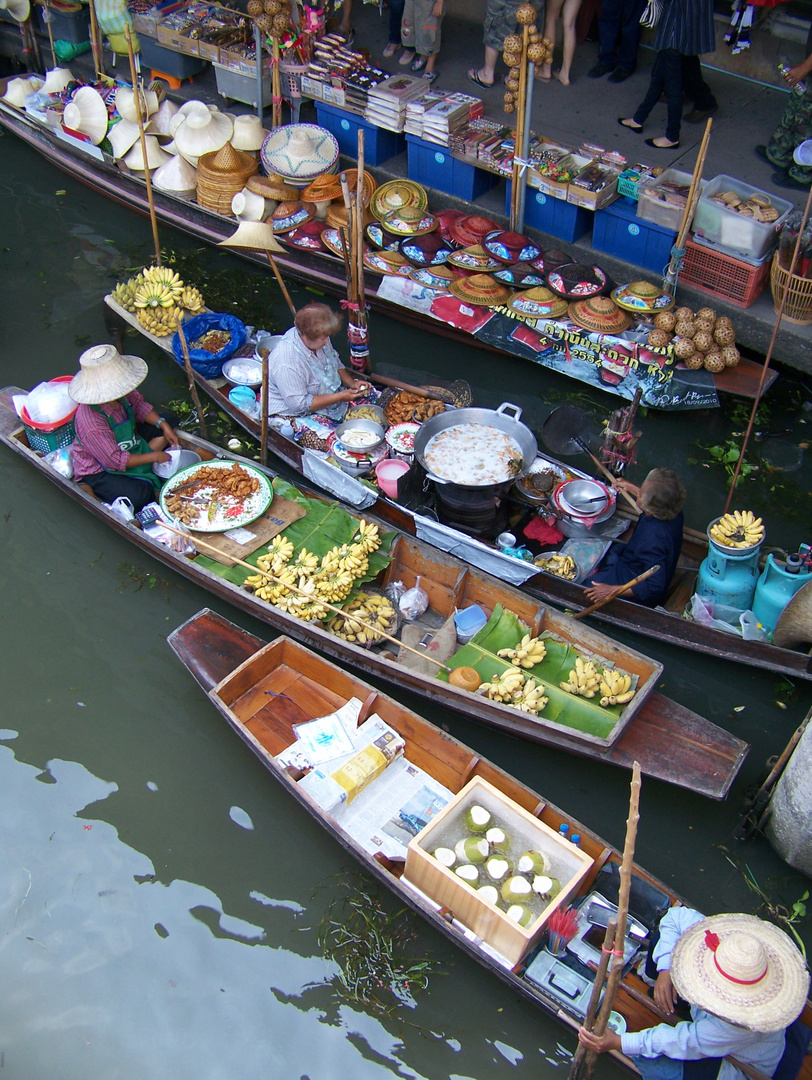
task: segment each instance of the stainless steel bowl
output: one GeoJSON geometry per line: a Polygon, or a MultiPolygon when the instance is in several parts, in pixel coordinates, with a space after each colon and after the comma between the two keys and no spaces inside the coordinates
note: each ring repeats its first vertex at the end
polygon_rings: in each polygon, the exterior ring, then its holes
{"type": "Polygon", "coordinates": [[[371,420],[363,419],[350,419],[344,421],[336,430],[336,436],[345,450],[354,454],[368,454],[376,449],[384,442],[385,430],[382,425],[371,420]],[[359,433],[357,442],[353,440],[352,435],[355,432],[359,433]]]}
{"type": "Polygon", "coordinates": [[[611,500],[610,496],[603,485],[591,480],[577,479],[563,484],[558,493],[559,502],[564,510],[582,517],[597,517],[606,509],[611,500]]]}
{"type": "Polygon", "coordinates": [[[345,415],[345,420],[360,419],[373,419],[386,429],[387,425],[384,411],[380,406],[368,404],[350,406],[345,415]],[[362,417],[358,417],[353,414],[361,410],[372,415],[362,417]]]}

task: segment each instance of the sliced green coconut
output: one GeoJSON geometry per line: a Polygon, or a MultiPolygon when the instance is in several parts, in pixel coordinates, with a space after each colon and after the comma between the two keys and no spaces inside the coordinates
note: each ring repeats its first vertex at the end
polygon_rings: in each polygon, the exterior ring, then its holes
{"type": "Polygon", "coordinates": [[[503,829],[498,827],[494,827],[487,830],[485,837],[489,844],[492,850],[499,851],[507,850],[509,846],[509,838],[503,829]]]}
{"type": "Polygon", "coordinates": [[[502,881],[512,873],[513,869],[510,860],[500,855],[492,855],[485,863],[485,871],[488,877],[495,881],[502,881]]]}
{"type": "Polygon", "coordinates": [[[469,837],[459,841],[456,845],[454,850],[456,857],[460,862],[465,862],[477,864],[482,863],[486,860],[489,854],[489,846],[486,840],[480,837],[469,837]]]}
{"type": "Polygon", "coordinates": [[[522,855],[519,859],[516,868],[518,873],[527,874],[544,874],[548,872],[550,868],[550,860],[545,854],[537,850],[529,850],[522,855]]]}
{"type": "Polygon", "coordinates": [[[518,903],[510,906],[506,912],[508,918],[522,926],[528,926],[533,920],[534,914],[530,907],[524,904],[518,903]]]}
{"type": "Polygon", "coordinates": [[[452,868],[457,860],[455,852],[451,848],[445,847],[439,847],[433,852],[435,859],[447,868],[452,868]]]}
{"type": "Polygon", "coordinates": [[[495,886],[491,885],[484,885],[477,889],[477,895],[481,896],[486,901],[493,904],[497,904],[499,899],[499,893],[495,886]]]}
{"type": "Polygon", "coordinates": [[[557,895],[561,887],[558,879],[543,874],[534,876],[532,884],[532,891],[545,899],[550,899],[557,895]]]}
{"type": "Polygon", "coordinates": [[[460,878],[470,884],[476,883],[479,879],[479,871],[477,867],[470,863],[466,863],[455,868],[454,873],[460,878]]]}
{"type": "Polygon", "coordinates": [[[492,816],[490,812],[479,804],[475,804],[470,807],[465,816],[465,821],[466,825],[472,832],[481,833],[487,829],[491,821],[492,816]]]}
{"type": "Polygon", "coordinates": [[[501,895],[504,901],[508,903],[521,902],[530,899],[532,895],[532,890],[530,882],[524,877],[519,875],[514,875],[507,879],[501,886],[501,895]]]}

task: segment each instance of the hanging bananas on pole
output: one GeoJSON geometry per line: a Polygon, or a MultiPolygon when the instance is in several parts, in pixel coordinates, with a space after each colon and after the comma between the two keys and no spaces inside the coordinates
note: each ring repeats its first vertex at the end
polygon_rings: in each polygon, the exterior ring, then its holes
{"type": "Polygon", "coordinates": [[[765,530],[761,518],[756,518],[752,511],[742,511],[737,510],[724,515],[711,525],[709,531],[710,538],[717,544],[727,547],[745,548],[760,544],[764,538],[765,530]]]}

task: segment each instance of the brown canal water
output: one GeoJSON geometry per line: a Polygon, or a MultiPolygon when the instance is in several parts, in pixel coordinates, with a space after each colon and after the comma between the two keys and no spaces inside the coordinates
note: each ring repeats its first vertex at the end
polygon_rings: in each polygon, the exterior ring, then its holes
{"type": "MultiPolygon", "coordinates": [[[[429,987],[410,1004],[383,1015],[342,999],[336,991],[337,967],[322,956],[317,929],[352,871],[343,854],[276,786],[174,660],[164,637],[211,598],[131,549],[4,450],[0,454],[0,557],[3,573],[0,748],[0,950],[3,990],[0,1000],[0,1065],[5,1080],[221,1079],[236,1076],[318,1080],[404,1077],[494,1080],[561,1076],[574,1045],[573,1033],[518,999],[407,912],[402,924],[414,934],[405,955],[433,962],[429,987]]],[[[26,386],[76,370],[80,351],[106,339],[102,295],[132,267],[150,260],[150,225],[84,189],[12,138],[3,137],[0,184],[1,382],[26,386]]],[[[745,792],[762,779],[767,758],[780,752],[812,703],[812,687],[630,636],[625,640],[665,663],[664,691],[754,744],[727,802],[720,805],[650,780],[643,783],[637,859],[705,911],[758,911],[759,901],[719,848],[727,845],[773,901],[791,907],[810,883],[783,865],[762,837],[740,846],[731,838],[745,792]]],[[[616,400],[518,360],[498,359],[375,318],[371,330],[379,370],[413,382],[465,376],[481,405],[517,402],[536,431],[554,404],[574,400],[595,415],[608,415],[616,400]]],[[[616,844],[622,844],[628,797],[627,774],[510,739],[405,697],[411,704],[616,844]]],[[[720,512],[724,499],[723,470],[708,467],[695,441],[722,445],[741,424],[729,408],[706,413],[648,414],[633,480],[654,464],[676,467],[689,483],[688,520],[699,528],[720,512]]],[[[780,475],[780,491],[755,490],[748,502],[766,516],[769,540],[791,549],[811,537],[808,471],[780,475]]],[[[765,430],[790,430],[782,439],[795,447],[808,436],[808,389],[788,374],[771,394],[765,430]]],[[[177,396],[182,384],[165,356],[128,343],[151,363],[145,395],[158,404],[177,396]]],[[[260,635],[265,628],[214,600],[215,608],[260,635]]],[[[190,242],[162,229],[163,246],[188,249],[190,242]]],[[[267,279],[270,317],[285,318],[267,279]]],[[[603,1059],[598,1075],[618,1078],[622,1070],[603,1059]]],[[[212,251],[210,265],[239,265],[212,251]]],[[[809,919],[798,928],[812,944],[809,919]]]]}

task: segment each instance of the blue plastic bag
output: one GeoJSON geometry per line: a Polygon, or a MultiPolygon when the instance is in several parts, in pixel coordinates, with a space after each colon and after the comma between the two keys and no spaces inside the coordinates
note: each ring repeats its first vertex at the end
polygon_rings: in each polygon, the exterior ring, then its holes
{"type": "MultiPolygon", "coordinates": [[[[206,378],[215,378],[222,374],[223,363],[245,344],[247,336],[246,326],[234,315],[209,312],[195,316],[182,324],[189,351],[190,362],[194,370],[206,378]],[[204,349],[192,349],[190,344],[211,329],[220,329],[231,332],[231,339],[227,345],[216,353],[210,353],[204,349]]],[[[181,365],[185,364],[179,335],[176,331],[173,337],[173,351],[176,361],[181,365]]]]}

